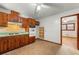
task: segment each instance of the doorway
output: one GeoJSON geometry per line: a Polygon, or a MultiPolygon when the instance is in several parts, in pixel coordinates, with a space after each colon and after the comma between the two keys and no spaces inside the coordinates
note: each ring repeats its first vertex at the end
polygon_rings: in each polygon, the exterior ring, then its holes
{"type": "Polygon", "coordinates": [[[72,15],[61,17],[61,44],[67,46],[71,48],[78,49],[79,49],[79,30],[78,32],[79,28],[79,23],[78,25],[79,21],[79,14],[75,14],[73,15],[72,15]]]}

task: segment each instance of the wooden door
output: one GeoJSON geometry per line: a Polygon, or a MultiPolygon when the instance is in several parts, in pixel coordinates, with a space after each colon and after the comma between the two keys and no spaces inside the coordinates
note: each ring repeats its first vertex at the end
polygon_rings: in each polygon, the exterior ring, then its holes
{"type": "Polygon", "coordinates": [[[44,27],[39,27],[39,35],[40,39],[44,39],[44,27]]]}
{"type": "Polygon", "coordinates": [[[77,16],[77,48],[79,51],[79,13],[77,16]]]}

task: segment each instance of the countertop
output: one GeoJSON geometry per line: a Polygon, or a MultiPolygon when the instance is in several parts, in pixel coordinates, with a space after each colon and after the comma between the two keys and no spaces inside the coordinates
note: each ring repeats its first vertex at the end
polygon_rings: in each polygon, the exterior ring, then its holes
{"type": "Polygon", "coordinates": [[[28,35],[30,33],[26,32],[0,32],[0,37],[4,37],[11,36],[22,35],[28,35]]]}

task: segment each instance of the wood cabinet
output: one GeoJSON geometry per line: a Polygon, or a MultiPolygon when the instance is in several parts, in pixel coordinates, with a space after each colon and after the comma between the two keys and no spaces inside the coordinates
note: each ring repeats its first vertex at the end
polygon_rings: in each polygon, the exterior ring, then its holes
{"type": "Polygon", "coordinates": [[[3,40],[3,52],[7,52],[8,47],[7,49],[8,42],[7,44],[7,37],[5,41],[5,37],[3,40]]]}
{"type": "Polygon", "coordinates": [[[27,28],[29,25],[29,20],[25,18],[22,18],[22,27],[27,28]]]}
{"type": "Polygon", "coordinates": [[[14,43],[16,49],[17,48],[20,46],[20,42],[21,36],[16,36],[14,37],[15,41],[14,39],[15,45],[14,43]]]}
{"type": "Polygon", "coordinates": [[[7,48],[8,43],[7,42],[7,37],[6,39],[2,37],[1,39],[0,37],[0,53],[3,53],[7,51],[8,47],[7,48]]]}
{"type": "Polygon", "coordinates": [[[35,36],[31,36],[30,38],[29,36],[29,43],[31,43],[35,41],[35,36]]]}
{"type": "Polygon", "coordinates": [[[35,19],[30,18],[26,18],[29,20],[29,24],[32,24],[30,25],[35,26],[35,21],[36,23],[35,19]]]}
{"type": "Polygon", "coordinates": [[[0,37],[0,54],[5,53],[3,52],[7,52],[16,48],[18,48],[25,45],[29,44],[35,41],[35,37],[30,37],[29,39],[29,35],[18,35],[16,36],[12,36],[4,37],[0,37]]]}
{"type": "Polygon", "coordinates": [[[25,31],[29,32],[29,20],[25,18],[22,18],[22,27],[25,28],[25,31]]]}
{"type": "Polygon", "coordinates": [[[29,32],[29,28],[31,27],[35,27],[36,25],[36,20],[31,18],[22,18],[22,27],[25,28],[25,31],[29,32]]]}
{"type": "Polygon", "coordinates": [[[8,47],[7,45],[8,49],[8,50],[12,50],[13,48],[13,43],[14,45],[13,41],[14,42],[12,38],[14,37],[7,37],[8,41],[7,44],[8,42],[8,47]]]}
{"type": "Polygon", "coordinates": [[[29,38],[25,36],[22,36],[20,40],[20,45],[22,46],[28,44],[29,38]]]}
{"type": "Polygon", "coordinates": [[[19,42],[20,46],[23,46],[25,44],[24,41],[25,40],[23,36],[21,36],[20,40],[20,44],[19,42]]]}
{"type": "Polygon", "coordinates": [[[8,14],[6,13],[0,12],[0,26],[3,27],[7,26],[8,22],[8,14]]]}
{"type": "Polygon", "coordinates": [[[19,18],[19,13],[15,11],[12,10],[10,15],[9,13],[9,21],[15,22],[19,22],[20,16],[19,18]]]}
{"type": "Polygon", "coordinates": [[[36,20],[34,19],[32,19],[32,23],[35,27],[36,25],[36,20]]]}
{"type": "Polygon", "coordinates": [[[35,22],[36,26],[39,26],[41,24],[39,23],[41,22],[37,21],[35,22]]]}
{"type": "Polygon", "coordinates": [[[29,44],[29,34],[28,37],[24,36],[24,45],[29,44]]]}
{"type": "Polygon", "coordinates": [[[31,18],[23,18],[22,24],[23,22],[23,27],[25,27],[29,26],[30,28],[30,25],[35,26],[36,24],[36,20],[31,18]]]}

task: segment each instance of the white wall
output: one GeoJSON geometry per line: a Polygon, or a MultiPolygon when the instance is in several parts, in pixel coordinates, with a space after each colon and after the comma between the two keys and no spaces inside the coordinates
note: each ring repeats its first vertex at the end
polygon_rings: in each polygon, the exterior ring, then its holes
{"type": "Polygon", "coordinates": [[[79,9],[73,9],[75,10],[66,11],[59,14],[47,17],[39,20],[40,22],[40,26],[44,26],[45,30],[45,40],[48,40],[53,42],[60,43],[60,17],[74,14],[79,13],[79,9]]]}

